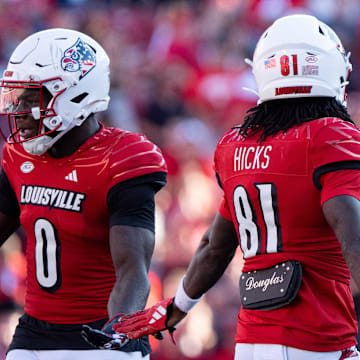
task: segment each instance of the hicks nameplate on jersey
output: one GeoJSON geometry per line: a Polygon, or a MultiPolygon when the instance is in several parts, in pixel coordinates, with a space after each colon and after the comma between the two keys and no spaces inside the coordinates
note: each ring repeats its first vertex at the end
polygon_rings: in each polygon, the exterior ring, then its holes
{"type": "Polygon", "coordinates": [[[37,206],[49,206],[50,208],[54,208],[71,211],[78,212],[82,212],[82,206],[86,196],[85,194],[66,190],[57,188],[29,185],[22,185],[21,188],[20,203],[24,205],[28,205],[29,204],[37,206]]]}

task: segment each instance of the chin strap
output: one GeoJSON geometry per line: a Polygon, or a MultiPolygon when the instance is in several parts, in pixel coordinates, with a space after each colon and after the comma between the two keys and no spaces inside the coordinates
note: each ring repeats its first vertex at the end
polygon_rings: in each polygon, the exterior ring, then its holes
{"type": "Polygon", "coordinates": [[[76,124],[72,124],[65,130],[61,131],[56,134],[56,136],[52,137],[48,135],[42,135],[26,141],[22,142],[24,149],[29,153],[33,155],[42,155],[48,150],[62,137],[73,128],[77,125],[76,124]]]}
{"type": "Polygon", "coordinates": [[[41,136],[23,142],[22,144],[25,150],[29,153],[33,155],[41,155],[45,153],[49,148],[49,146],[48,146],[52,139],[50,136],[46,135],[42,136],[41,136]]]}

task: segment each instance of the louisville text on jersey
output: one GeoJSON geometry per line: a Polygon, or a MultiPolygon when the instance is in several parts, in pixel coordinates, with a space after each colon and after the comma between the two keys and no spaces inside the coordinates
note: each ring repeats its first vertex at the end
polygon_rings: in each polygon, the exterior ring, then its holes
{"type": "Polygon", "coordinates": [[[50,208],[54,208],[71,211],[78,212],[82,212],[82,205],[86,197],[86,194],[66,190],[57,188],[29,185],[22,185],[21,188],[20,200],[20,204],[27,205],[29,204],[37,206],[49,206],[50,208]]]}
{"type": "Polygon", "coordinates": [[[275,90],[275,94],[276,96],[280,95],[291,94],[298,94],[311,93],[312,86],[293,86],[291,87],[286,87],[276,88],[275,90]]]}

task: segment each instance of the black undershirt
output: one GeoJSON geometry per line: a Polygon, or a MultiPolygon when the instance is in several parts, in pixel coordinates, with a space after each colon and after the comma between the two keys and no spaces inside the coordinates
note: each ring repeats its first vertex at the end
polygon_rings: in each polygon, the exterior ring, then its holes
{"type": "Polygon", "coordinates": [[[154,199],[156,192],[160,190],[166,183],[166,173],[162,172],[158,172],[145,175],[122,182],[115,185],[108,193],[107,200],[110,216],[110,227],[116,225],[126,225],[146,228],[154,232],[154,217],[155,203],[154,199]]]}

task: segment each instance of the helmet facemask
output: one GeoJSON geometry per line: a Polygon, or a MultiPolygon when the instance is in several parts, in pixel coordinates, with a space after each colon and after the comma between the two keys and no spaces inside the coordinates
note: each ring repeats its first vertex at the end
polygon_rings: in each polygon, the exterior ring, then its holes
{"type": "Polygon", "coordinates": [[[31,82],[22,82],[2,81],[0,95],[0,112],[7,115],[10,134],[7,138],[8,143],[22,143],[37,137],[50,134],[57,130],[61,124],[55,124],[50,128],[44,127],[44,118],[56,117],[56,113],[52,106],[52,96],[41,83],[31,82]]]}

